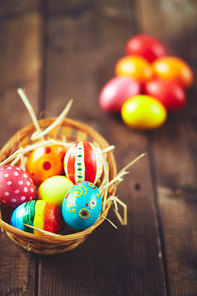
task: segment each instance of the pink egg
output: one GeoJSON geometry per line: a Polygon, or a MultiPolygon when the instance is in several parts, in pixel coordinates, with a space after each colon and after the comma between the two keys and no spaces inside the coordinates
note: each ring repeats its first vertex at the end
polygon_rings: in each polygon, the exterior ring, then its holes
{"type": "Polygon", "coordinates": [[[109,113],[116,113],[120,112],[122,106],[125,101],[129,98],[136,95],[140,94],[141,90],[141,83],[138,81],[134,79],[127,77],[122,76],[118,76],[111,79],[105,84],[100,93],[99,98],[99,105],[102,110],[109,113]]]}
{"type": "Polygon", "coordinates": [[[21,204],[28,201],[35,199],[35,186],[32,180],[28,174],[28,173],[18,167],[10,165],[6,165],[0,168],[0,202],[12,207],[16,207],[21,204]]]}

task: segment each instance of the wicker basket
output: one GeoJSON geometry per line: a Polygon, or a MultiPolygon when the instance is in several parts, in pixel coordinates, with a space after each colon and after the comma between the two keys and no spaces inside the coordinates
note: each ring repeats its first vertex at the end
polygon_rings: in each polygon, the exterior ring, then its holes
{"type": "MultiPolygon", "coordinates": [[[[112,202],[107,200],[115,194],[115,186],[107,187],[107,194],[106,205],[96,223],[87,229],[86,230],[69,234],[45,235],[37,235],[30,233],[28,233],[11,226],[9,223],[10,222],[11,210],[7,207],[3,205],[1,207],[1,213],[0,226],[15,243],[21,246],[26,250],[41,254],[51,254],[64,252],[72,249],[76,247],[86,239],[88,235],[104,221],[107,215],[112,202]]],[[[67,141],[68,142],[72,142],[78,140],[87,140],[91,142],[96,146],[98,146],[103,150],[110,146],[105,139],[97,132],[92,128],[81,122],[69,119],[64,119],[60,126],[58,126],[49,133],[46,137],[59,139],[63,134],[67,141]]],[[[0,152],[0,162],[6,159],[21,147],[25,147],[32,144],[31,136],[35,131],[35,127],[33,123],[18,131],[5,145],[0,152]]],[[[109,181],[113,180],[117,173],[115,159],[112,151],[109,151],[106,156],[109,167],[109,181]]],[[[56,118],[48,118],[46,119],[39,120],[39,124],[42,130],[49,126],[54,122],[56,118]]],[[[101,194],[103,199],[102,192],[101,194]]]]}

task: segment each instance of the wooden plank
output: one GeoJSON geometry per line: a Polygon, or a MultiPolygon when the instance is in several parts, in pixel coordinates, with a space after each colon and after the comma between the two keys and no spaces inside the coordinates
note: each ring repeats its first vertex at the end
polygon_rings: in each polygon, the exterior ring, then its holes
{"type": "Polygon", "coordinates": [[[40,71],[42,66],[41,55],[41,32],[42,24],[41,19],[38,13],[30,13],[26,15],[17,17],[10,20],[1,20],[0,23],[1,48],[0,61],[1,65],[0,76],[0,90],[1,124],[2,128],[0,130],[1,147],[5,144],[10,137],[18,130],[26,125],[32,121],[22,101],[17,93],[17,88],[20,87],[26,89],[29,99],[38,117],[40,80],[40,71]]]}
{"type": "MultiPolygon", "coordinates": [[[[120,226],[111,208],[108,218],[117,225],[118,229],[114,228],[107,220],[81,245],[69,252],[48,257],[39,257],[39,272],[38,295],[149,295],[162,296],[166,295],[157,224],[157,219],[148,158],[148,155],[131,169],[131,175],[125,177],[124,181],[119,185],[117,194],[128,206],[128,226],[120,226]]],[[[74,102],[68,117],[82,121],[90,125],[102,134],[110,143],[116,146],[115,156],[117,161],[118,171],[129,162],[143,152],[147,151],[147,139],[145,134],[140,134],[129,129],[124,125],[118,116],[110,116],[102,112],[98,106],[98,96],[102,86],[114,75],[114,64],[124,53],[124,45],[127,39],[131,36],[130,19],[104,16],[96,11],[88,11],[79,17],[62,15],[57,17],[48,16],[47,37],[49,46],[46,57],[47,71],[45,78],[46,92],[46,109],[54,116],[59,115],[70,98],[74,98],[74,102]]],[[[127,5],[125,0],[125,10],[127,5]]]]}
{"type": "MultiPolygon", "coordinates": [[[[1,41],[0,58],[0,116],[0,146],[2,147],[11,136],[24,126],[31,122],[30,116],[27,111],[17,93],[17,88],[21,87],[26,89],[30,100],[37,114],[39,110],[39,102],[40,80],[39,80],[41,60],[41,44],[42,24],[40,15],[36,12],[16,16],[13,18],[4,18],[0,20],[0,36],[1,41]]],[[[34,253],[29,253],[13,243],[7,236],[5,232],[0,232],[0,295],[35,295],[37,287],[36,271],[37,267],[37,257],[34,253]]]]}
{"type": "Polygon", "coordinates": [[[36,258],[35,254],[29,252],[29,253],[21,249],[21,247],[17,246],[12,242],[10,240],[4,232],[1,232],[0,237],[0,284],[1,288],[0,293],[2,295],[28,295],[33,296],[37,287],[35,274],[36,268],[36,258]]]}
{"type": "MultiPolygon", "coordinates": [[[[111,208],[108,218],[119,228],[116,229],[107,221],[97,228],[95,232],[88,237],[86,241],[75,249],[61,255],[56,255],[40,258],[40,267],[39,272],[40,276],[38,288],[39,295],[47,294],[48,295],[58,294],[81,295],[166,295],[164,282],[160,247],[157,240],[157,234],[156,217],[150,175],[148,168],[148,159],[144,158],[130,170],[130,175],[125,177],[123,182],[119,185],[117,193],[120,199],[128,205],[128,226],[120,226],[111,208]]],[[[142,151],[146,149],[146,142],[143,136],[133,133],[130,130],[122,129],[118,123],[116,129],[119,125],[119,131],[115,136],[120,140],[127,135],[128,139],[115,155],[118,165],[121,166],[136,156],[142,151]]],[[[118,147],[118,141],[113,140],[118,147]]]]}
{"type": "Polygon", "coordinates": [[[32,10],[36,10],[41,5],[41,1],[39,0],[32,0],[28,1],[24,0],[20,0],[16,1],[12,0],[8,0],[6,1],[2,1],[0,8],[0,18],[5,18],[12,17],[19,14],[24,13],[31,12],[32,10]]]}
{"type": "Polygon", "coordinates": [[[169,279],[169,288],[171,295],[194,295],[197,287],[196,276],[196,259],[195,255],[196,243],[196,233],[197,229],[196,218],[196,161],[196,157],[193,151],[196,146],[196,129],[192,125],[189,118],[186,119],[183,114],[176,117],[176,122],[173,120],[169,121],[166,126],[162,131],[162,139],[157,136],[157,144],[155,140],[154,147],[156,160],[158,191],[158,204],[160,209],[164,240],[164,244],[166,256],[169,279]],[[184,117],[184,123],[182,121],[184,117]]]}
{"type": "Polygon", "coordinates": [[[60,0],[54,1],[50,0],[46,2],[47,12],[54,15],[55,14],[72,14],[79,15],[88,9],[91,9],[92,6],[94,6],[94,2],[90,0],[78,0],[68,1],[60,0]]]}
{"type": "Polygon", "coordinates": [[[74,99],[73,107],[69,113],[69,117],[76,119],[87,117],[91,118],[91,114],[87,108],[82,110],[80,105],[81,99],[86,106],[88,101],[92,103],[94,108],[98,108],[98,103],[97,99],[100,88],[105,84],[107,80],[114,76],[114,67],[115,63],[124,53],[123,44],[131,34],[130,31],[124,29],[129,25],[129,20],[117,23],[116,18],[109,19],[100,17],[94,12],[87,13],[82,17],[67,17],[61,16],[57,18],[51,18],[48,28],[49,51],[47,53],[47,60],[49,65],[49,69],[46,74],[46,97],[53,98],[46,101],[46,110],[52,110],[52,115],[59,115],[70,98],[74,99]],[[117,38],[121,38],[122,42],[117,42],[117,38]],[[54,85],[54,76],[58,78],[54,85]],[[77,70],[72,66],[76,64],[77,70]],[[100,27],[100,19],[103,25],[100,27]]]}
{"type": "MultiPolygon", "coordinates": [[[[196,119],[196,86],[194,85],[191,90],[187,90],[188,102],[186,108],[176,113],[169,114],[167,122],[158,132],[156,131],[151,135],[149,143],[154,175],[154,185],[158,200],[158,210],[160,214],[161,224],[163,235],[163,246],[166,263],[166,273],[167,289],[170,296],[180,296],[195,295],[197,287],[196,274],[196,266],[197,262],[195,252],[197,246],[196,235],[197,228],[196,219],[196,147],[197,140],[196,119]]],[[[139,11],[142,31],[162,38],[169,49],[169,53],[180,57],[184,59],[190,64],[194,71],[196,76],[197,71],[196,66],[196,48],[197,44],[195,35],[197,26],[196,15],[196,3],[190,3],[187,1],[176,2],[168,1],[148,1],[140,1],[138,7],[139,11]],[[150,12],[153,17],[150,18],[150,12]]]]}

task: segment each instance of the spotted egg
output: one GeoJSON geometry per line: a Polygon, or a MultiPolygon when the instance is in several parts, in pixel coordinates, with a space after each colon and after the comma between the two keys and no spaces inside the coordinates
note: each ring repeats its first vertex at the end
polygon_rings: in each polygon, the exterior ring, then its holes
{"type": "Polygon", "coordinates": [[[102,174],[102,171],[103,167],[101,154],[98,148],[94,146],[91,142],[87,141],[84,141],[80,140],[82,141],[77,141],[71,145],[66,154],[64,160],[64,168],[66,176],[75,184],[77,184],[84,181],[88,181],[93,183],[96,184],[96,183],[100,178],[102,174]]]}
{"type": "Polygon", "coordinates": [[[53,233],[58,233],[61,228],[63,220],[60,209],[52,203],[47,201],[39,200],[32,200],[34,201],[29,201],[22,204],[17,207],[13,212],[11,218],[10,224],[15,227],[24,231],[32,233],[39,235],[43,234],[35,228],[36,228],[53,233]]]}
{"type": "Polygon", "coordinates": [[[35,184],[40,185],[43,181],[52,176],[57,175],[61,175],[64,170],[63,159],[64,161],[65,152],[66,152],[64,147],[60,145],[49,145],[47,146],[42,146],[37,148],[31,152],[28,158],[26,167],[27,171],[31,177],[35,184]]]}
{"type": "Polygon", "coordinates": [[[16,166],[9,165],[5,165],[0,168],[0,202],[12,207],[16,207],[21,204],[25,202],[30,201],[35,199],[35,186],[32,180],[27,172],[16,166]]]}
{"type": "Polygon", "coordinates": [[[90,182],[85,181],[81,183],[73,186],[73,188],[69,190],[63,201],[62,206],[62,213],[64,220],[69,227],[76,230],[82,230],[86,229],[95,223],[99,217],[100,213],[101,213],[102,201],[100,193],[98,189],[94,184],[90,182]]]}

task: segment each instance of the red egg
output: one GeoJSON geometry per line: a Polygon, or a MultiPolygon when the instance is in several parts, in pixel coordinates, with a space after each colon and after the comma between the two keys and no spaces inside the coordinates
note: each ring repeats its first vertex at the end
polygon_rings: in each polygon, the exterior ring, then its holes
{"type": "Polygon", "coordinates": [[[120,111],[122,106],[125,101],[132,96],[140,94],[141,88],[141,83],[138,81],[128,77],[118,76],[111,79],[105,84],[100,93],[99,98],[99,105],[102,110],[106,112],[113,113],[121,112],[120,111]]]}
{"type": "Polygon", "coordinates": [[[168,80],[154,79],[145,84],[144,87],[145,94],[152,96],[159,100],[166,108],[168,111],[172,111],[180,109],[185,106],[186,102],[186,95],[185,91],[181,85],[175,81],[168,80]]]}
{"type": "Polygon", "coordinates": [[[60,145],[50,145],[46,146],[42,146],[32,151],[28,159],[27,164],[27,171],[31,177],[34,182],[39,185],[45,180],[50,177],[56,175],[60,175],[63,173],[64,169],[63,163],[64,157],[66,152],[64,147],[60,145]]]}
{"type": "Polygon", "coordinates": [[[125,46],[125,54],[128,55],[138,55],[142,56],[148,60],[149,62],[153,62],[156,58],[162,57],[168,54],[167,49],[161,41],[155,37],[151,35],[145,34],[137,34],[130,38],[127,42],[125,46]]]}
{"type": "Polygon", "coordinates": [[[12,207],[16,207],[21,204],[25,202],[30,201],[35,199],[35,186],[32,180],[28,174],[28,173],[18,167],[9,165],[6,165],[0,168],[0,202],[12,207]]]}
{"type": "Polygon", "coordinates": [[[94,183],[94,184],[98,181],[102,174],[103,165],[102,163],[102,159],[100,153],[100,152],[91,142],[87,141],[78,141],[71,145],[71,146],[68,150],[65,156],[64,163],[64,167],[66,175],[74,184],[77,184],[84,181],[88,181],[94,183]]]}

